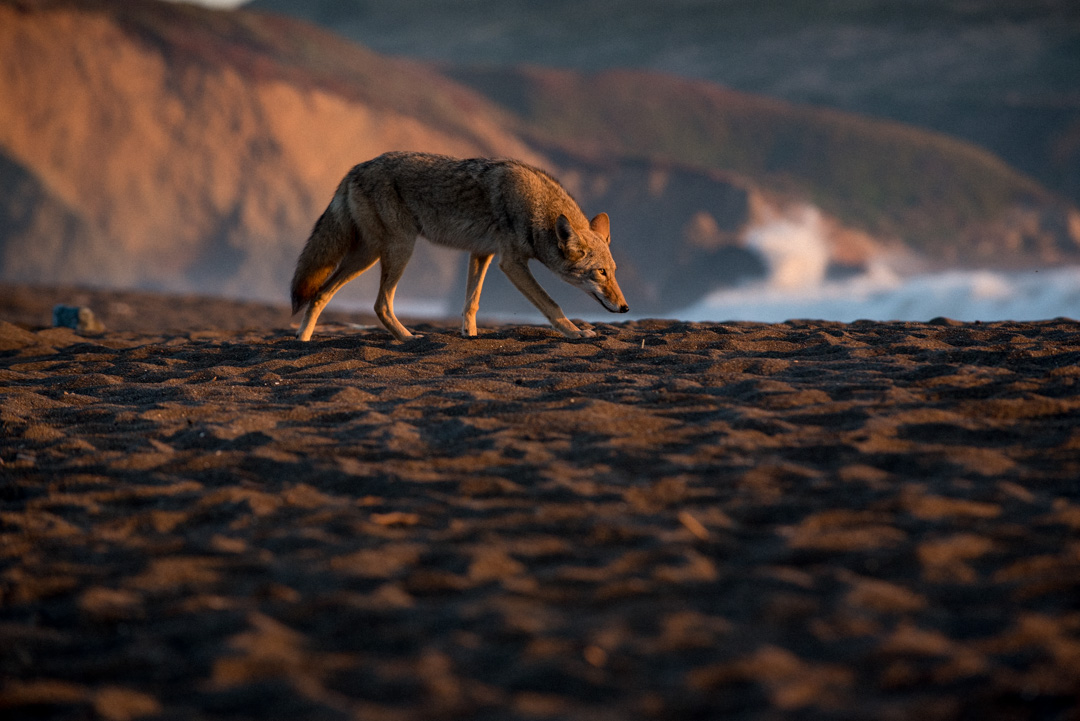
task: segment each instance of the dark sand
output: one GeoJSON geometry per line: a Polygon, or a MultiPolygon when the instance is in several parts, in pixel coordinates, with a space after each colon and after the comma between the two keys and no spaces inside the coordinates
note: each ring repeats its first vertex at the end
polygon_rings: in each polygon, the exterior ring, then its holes
{"type": "Polygon", "coordinates": [[[0,718],[330,719],[1077,719],[1080,682],[1080,324],[1065,320],[1034,323],[692,323],[645,321],[596,326],[600,338],[570,342],[541,327],[486,327],[478,339],[457,338],[454,323],[417,325],[424,339],[400,344],[379,329],[324,325],[310,344],[295,342],[282,309],[206,300],[0,287],[0,453],[0,718]],[[111,329],[100,337],[44,328],[53,302],[89,303],[111,329]]]}

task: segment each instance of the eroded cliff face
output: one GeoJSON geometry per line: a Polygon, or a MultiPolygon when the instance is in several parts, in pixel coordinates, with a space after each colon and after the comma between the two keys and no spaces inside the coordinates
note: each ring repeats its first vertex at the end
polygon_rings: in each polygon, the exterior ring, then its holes
{"type": "Polygon", "coordinates": [[[108,257],[95,257],[95,253],[103,252],[108,246],[86,220],[43,184],[35,173],[0,152],[0,267],[4,279],[15,280],[47,279],[52,283],[67,284],[85,282],[83,270],[109,263],[108,257]]]}
{"type": "MultiPolygon", "coordinates": [[[[322,88],[275,77],[253,78],[232,65],[189,62],[129,33],[108,14],[64,6],[26,11],[0,4],[0,97],[9,110],[0,115],[0,147],[10,158],[9,177],[19,168],[68,213],[64,221],[47,230],[4,234],[2,277],[10,280],[67,281],[205,291],[280,299],[300,245],[350,165],[387,150],[404,148],[460,155],[506,155],[541,163],[543,159],[494,121],[479,99],[474,100],[477,113],[456,117],[452,128],[384,106],[376,107],[322,88]]],[[[440,93],[436,77],[420,69],[384,63],[381,72],[399,74],[398,83],[428,83],[431,93],[440,93]]],[[[437,283],[445,265],[421,256],[414,271],[437,283]]],[[[42,205],[38,214],[55,213],[42,205]]]]}

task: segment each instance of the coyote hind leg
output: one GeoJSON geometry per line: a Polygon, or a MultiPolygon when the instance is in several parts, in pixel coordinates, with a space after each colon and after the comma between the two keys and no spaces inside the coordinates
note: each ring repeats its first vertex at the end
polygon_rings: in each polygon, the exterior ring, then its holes
{"type": "Polygon", "coordinates": [[[377,316],[390,333],[399,341],[417,337],[401,324],[394,312],[393,303],[397,285],[413,252],[415,237],[408,242],[396,243],[382,253],[380,260],[381,270],[380,286],[374,309],[377,316]]]}
{"type": "Polygon", "coordinates": [[[309,303],[297,333],[297,338],[302,341],[309,341],[316,326],[318,317],[336,292],[346,284],[370,268],[378,258],[378,254],[370,251],[366,253],[353,252],[347,255],[338,267],[323,284],[315,296],[309,303]]]}
{"type": "Polygon", "coordinates": [[[479,305],[479,300],[485,276],[493,257],[493,254],[473,254],[469,255],[466,299],[462,315],[463,319],[461,333],[463,337],[475,336],[477,332],[475,318],[479,305]]]}

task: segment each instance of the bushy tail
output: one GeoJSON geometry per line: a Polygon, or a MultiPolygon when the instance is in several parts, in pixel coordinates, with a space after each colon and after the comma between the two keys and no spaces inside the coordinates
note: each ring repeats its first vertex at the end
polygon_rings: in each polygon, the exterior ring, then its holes
{"type": "Polygon", "coordinates": [[[335,270],[350,248],[356,233],[355,226],[345,210],[345,203],[339,193],[317,221],[298,259],[291,285],[292,312],[296,313],[313,299],[329,275],[335,270]]]}

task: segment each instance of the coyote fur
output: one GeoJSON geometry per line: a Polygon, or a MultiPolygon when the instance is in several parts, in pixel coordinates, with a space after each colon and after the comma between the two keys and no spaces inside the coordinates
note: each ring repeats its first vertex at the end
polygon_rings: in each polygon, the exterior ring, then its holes
{"type": "Polygon", "coordinates": [[[501,270],[565,337],[591,337],[595,332],[575,326],[531,274],[527,261],[536,259],[564,280],[593,296],[609,311],[623,313],[630,310],[615,279],[616,267],[610,252],[609,217],[602,212],[588,222],[577,204],[551,175],[518,161],[478,158],[461,160],[432,154],[398,152],[385,154],[353,167],[342,180],[330,204],[318,220],[299,257],[290,289],[294,314],[307,307],[296,337],[309,341],[320,313],[338,290],[380,260],[380,286],[374,308],[382,324],[400,341],[414,336],[396,318],[393,308],[395,289],[412,254],[416,239],[422,237],[436,244],[469,252],[467,288],[461,331],[463,336],[476,336],[475,317],[485,273],[497,253],[501,270]]]}

